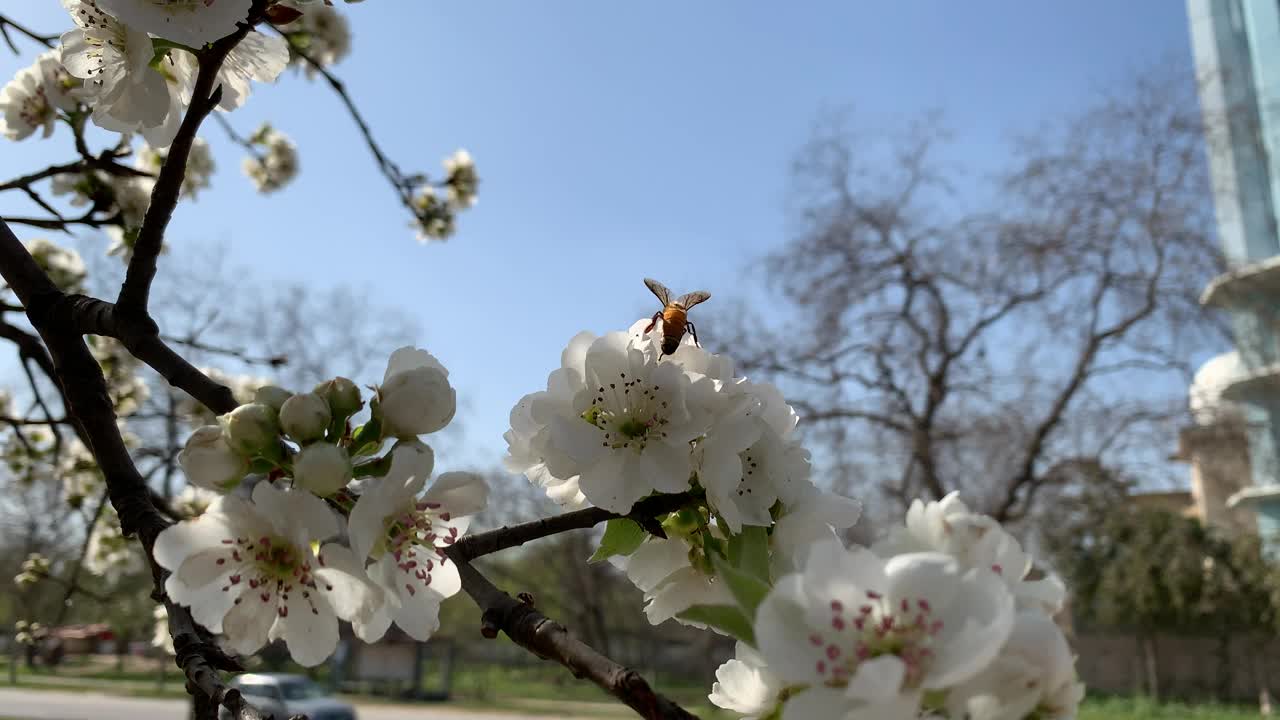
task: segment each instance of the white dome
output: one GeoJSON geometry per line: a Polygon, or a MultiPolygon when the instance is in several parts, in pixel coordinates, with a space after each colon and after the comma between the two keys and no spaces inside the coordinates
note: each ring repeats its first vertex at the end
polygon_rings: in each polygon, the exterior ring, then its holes
{"type": "Polygon", "coordinates": [[[1189,406],[1193,416],[1198,424],[1208,424],[1240,414],[1240,408],[1234,403],[1222,400],[1221,396],[1224,389],[1234,381],[1248,374],[1237,352],[1231,351],[1216,356],[1207,361],[1195,374],[1193,382],[1189,390],[1189,406]]]}

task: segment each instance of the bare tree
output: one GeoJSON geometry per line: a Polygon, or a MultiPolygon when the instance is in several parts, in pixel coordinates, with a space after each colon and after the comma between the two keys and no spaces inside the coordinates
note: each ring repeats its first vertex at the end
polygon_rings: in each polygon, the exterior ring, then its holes
{"type": "Polygon", "coordinates": [[[898,501],[958,490],[1001,521],[1015,521],[1032,513],[1049,488],[1081,476],[1072,469],[1083,463],[1127,464],[1136,471],[1164,454],[1172,420],[1182,416],[1188,355],[1221,331],[1196,302],[1200,291],[1222,266],[1212,233],[1210,200],[1194,86],[1150,73],[1090,108],[1014,144],[1008,166],[979,183],[944,164],[947,135],[933,118],[889,137],[852,133],[846,117],[825,118],[795,161],[795,236],[763,264],[782,301],[740,326],[734,342],[746,369],[770,375],[785,385],[816,439],[825,440],[822,463],[842,474],[855,474],[898,501]]]}

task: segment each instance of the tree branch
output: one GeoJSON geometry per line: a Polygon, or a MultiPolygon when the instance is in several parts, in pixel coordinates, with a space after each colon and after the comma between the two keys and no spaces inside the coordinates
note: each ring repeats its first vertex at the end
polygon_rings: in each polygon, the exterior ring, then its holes
{"type": "Polygon", "coordinates": [[[515,642],[539,657],[555,660],[570,670],[575,677],[588,679],[633,709],[638,715],[649,720],[697,720],[694,716],[669,699],[655,692],[637,672],[624,667],[571,636],[564,627],[536,610],[531,602],[516,600],[496,587],[467,561],[456,561],[463,588],[482,610],[482,634],[488,638],[495,638],[499,629],[515,642]]]}
{"type": "Polygon", "coordinates": [[[185,177],[188,157],[200,125],[221,101],[222,89],[214,87],[219,69],[227,55],[249,32],[265,10],[266,0],[255,0],[247,22],[239,24],[236,32],[217,41],[198,54],[199,68],[192,92],[192,102],[168,151],[156,182],[116,304],[126,314],[146,317],[150,290],[156,271],[156,262],[162,248],[165,231],[178,202],[180,190],[185,177]]]}
{"type": "MultiPolygon", "coordinates": [[[[163,588],[167,572],[154,562],[153,547],[158,534],[169,525],[152,501],[153,492],[132,461],[117,424],[104,375],[75,324],[67,321],[66,309],[78,307],[53,284],[5,223],[0,222],[0,273],[27,310],[27,316],[45,344],[44,348],[26,348],[58,384],[67,411],[103,473],[109,498],[120,519],[122,534],[138,536],[151,566],[156,597],[166,603],[179,666],[183,668],[191,688],[198,689],[214,704],[226,706],[238,720],[260,720],[261,714],[235,691],[223,684],[218,670],[240,670],[240,666],[211,642],[211,638],[195,625],[188,610],[165,599],[163,588]]],[[[35,339],[8,324],[0,324],[0,332],[28,345],[35,339]]],[[[153,331],[154,343],[167,351],[153,331]]]]}
{"type": "Polygon", "coordinates": [[[465,537],[449,548],[448,555],[457,562],[466,562],[479,557],[522,545],[531,541],[572,530],[589,528],[608,520],[626,517],[635,520],[643,526],[651,524],[654,517],[681,509],[696,497],[690,493],[656,495],[637,502],[629,514],[621,515],[599,508],[594,507],[493,530],[465,537]]]}

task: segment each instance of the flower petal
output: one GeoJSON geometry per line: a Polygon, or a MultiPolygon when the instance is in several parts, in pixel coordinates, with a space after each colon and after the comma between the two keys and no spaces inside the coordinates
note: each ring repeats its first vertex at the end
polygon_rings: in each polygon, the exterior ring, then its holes
{"type": "Polygon", "coordinates": [[[300,587],[295,587],[293,591],[286,592],[282,597],[281,612],[269,632],[269,639],[274,640],[283,638],[294,661],[305,667],[313,667],[323,662],[333,654],[338,642],[338,623],[333,610],[323,597],[300,587]]]}
{"type": "Polygon", "coordinates": [[[489,488],[484,479],[475,473],[463,472],[450,472],[440,475],[432,484],[422,498],[426,501],[440,503],[442,511],[458,516],[465,516],[477,513],[485,508],[488,500],[489,488]]]}
{"type": "Polygon", "coordinates": [[[266,600],[262,599],[262,595],[250,592],[241,596],[240,601],[233,606],[223,620],[221,631],[227,646],[237,654],[248,655],[256,652],[266,644],[269,632],[277,616],[277,598],[271,593],[264,593],[266,600]]]}

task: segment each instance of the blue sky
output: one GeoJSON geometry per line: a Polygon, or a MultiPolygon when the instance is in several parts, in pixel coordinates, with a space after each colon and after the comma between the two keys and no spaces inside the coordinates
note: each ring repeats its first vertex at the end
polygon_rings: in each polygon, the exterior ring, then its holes
{"type": "MultiPolygon", "coordinates": [[[[417,315],[425,332],[418,342],[444,360],[467,406],[465,453],[469,463],[497,463],[509,409],[521,395],[541,388],[564,343],[577,331],[621,329],[652,307],[641,278],[654,275],[679,292],[698,286],[720,296],[755,294],[745,262],[785,240],[788,166],[821,109],[847,105],[879,125],[907,122],[927,110],[942,109],[958,137],[954,159],[980,169],[999,159],[1005,138],[1079,107],[1115,77],[1162,60],[1191,68],[1184,5],[1176,0],[1048,2],[846,2],[762,3],[664,0],[647,3],[377,0],[345,8],[354,28],[354,53],[337,68],[390,154],[406,168],[438,173],[440,160],[458,146],[472,151],[481,174],[480,202],[447,244],[420,245],[337,101],[325,87],[289,72],[275,87],[257,87],[247,106],[228,117],[244,133],[266,118],[297,141],[303,175],[277,196],[259,197],[239,173],[239,153],[210,122],[201,133],[213,143],[220,167],[212,191],[179,208],[168,238],[176,252],[194,242],[225,242],[234,264],[252,267],[259,278],[365,286],[375,299],[417,315]]],[[[73,157],[64,128],[53,139],[4,144],[0,174],[6,178],[73,157]]],[[[5,3],[4,11],[44,32],[71,27],[56,0],[5,3]]],[[[0,49],[0,78],[30,62],[0,49]]],[[[0,196],[0,214],[26,206],[0,196]]]]}

